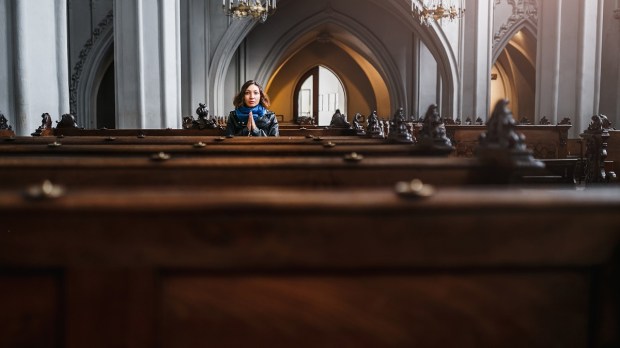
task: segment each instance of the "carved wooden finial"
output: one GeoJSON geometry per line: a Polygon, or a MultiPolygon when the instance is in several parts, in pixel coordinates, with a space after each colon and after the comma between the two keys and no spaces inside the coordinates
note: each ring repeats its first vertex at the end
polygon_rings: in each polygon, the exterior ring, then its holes
{"type": "Polygon", "coordinates": [[[4,114],[0,113],[0,130],[12,130],[12,128],[8,123],[8,121],[4,114]]]}
{"type": "Polygon", "coordinates": [[[199,103],[199,107],[196,110],[196,114],[197,114],[199,118],[207,118],[209,114],[209,112],[204,103],[199,103]]]}
{"type": "Polygon", "coordinates": [[[476,150],[477,155],[481,160],[505,167],[538,168],[544,167],[543,163],[533,158],[531,151],[526,149],[525,141],[525,137],[516,131],[516,126],[512,111],[508,108],[509,101],[504,99],[498,101],[490,118],[487,123],[487,131],[479,136],[479,144],[476,150]]]}
{"type": "Polygon", "coordinates": [[[210,118],[209,113],[205,103],[199,103],[196,113],[199,118],[195,119],[191,116],[187,116],[182,118],[182,125],[183,129],[220,129],[224,128],[218,123],[218,119],[214,116],[210,118]]]}
{"type": "Polygon", "coordinates": [[[368,117],[368,122],[366,130],[367,135],[372,138],[379,138],[383,139],[385,137],[383,128],[378,118],[377,113],[374,109],[368,117]]]}
{"type": "Polygon", "coordinates": [[[60,121],[57,121],[57,125],[56,128],[59,129],[75,128],[79,128],[74,115],[70,114],[63,114],[60,121]]]}
{"type": "Polygon", "coordinates": [[[40,136],[51,135],[53,131],[52,128],[52,121],[51,116],[47,113],[43,113],[41,116],[42,119],[41,124],[35,131],[36,132],[31,133],[32,136],[40,136]]]}
{"type": "Polygon", "coordinates": [[[333,115],[330,124],[329,128],[345,128],[349,129],[351,128],[351,124],[347,121],[347,119],[346,115],[341,113],[340,109],[337,109],[333,115]]]}
{"type": "Polygon", "coordinates": [[[561,125],[572,125],[571,119],[568,117],[563,118],[558,124],[561,125]]]}
{"type": "Polygon", "coordinates": [[[436,148],[451,148],[452,144],[446,133],[446,129],[443,120],[439,114],[437,105],[433,104],[429,106],[424,117],[424,122],[419,134],[420,144],[424,146],[428,146],[436,148]]]}
{"type": "Polygon", "coordinates": [[[366,134],[363,124],[365,121],[365,117],[360,113],[356,113],[353,119],[353,128],[355,131],[356,135],[361,136],[367,135],[366,134]]]}
{"type": "Polygon", "coordinates": [[[585,155],[586,164],[585,165],[585,182],[589,184],[594,183],[605,183],[616,177],[616,174],[612,171],[605,170],[605,160],[607,156],[607,150],[609,134],[609,130],[613,129],[612,125],[608,118],[604,115],[592,115],[590,124],[587,129],[580,135],[585,141],[586,150],[585,155]]]}
{"type": "Polygon", "coordinates": [[[11,127],[8,123],[8,121],[4,114],[0,113],[0,136],[5,136],[9,137],[5,139],[15,139],[15,134],[11,127]]]}
{"type": "Polygon", "coordinates": [[[415,139],[412,134],[408,129],[403,108],[401,107],[395,112],[393,119],[390,123],[390,130],[388,138],[392,141],[402,143],[414,143],[415,139]]]}

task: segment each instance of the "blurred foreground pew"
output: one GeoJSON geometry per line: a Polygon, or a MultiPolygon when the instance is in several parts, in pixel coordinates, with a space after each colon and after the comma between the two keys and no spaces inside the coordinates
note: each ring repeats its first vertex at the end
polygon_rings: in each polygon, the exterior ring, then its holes
{"type": "Polygon", "coordinates": [[[240,346],[357,347],[605,347],[617,343],[618,274],[606,272],[616,266],[620,236],[620,190],[615,188],[576,190],[537,189],[439,188],[424,198],[399,194],[392,188],[345,188],[324,190],[293,188],[254,187],[250,189],[190,187],[173,189],[70,189],[55,199],[38,199],[20,190],[0,189],[0,340],[2,347],[154,347],[240,346]]]}

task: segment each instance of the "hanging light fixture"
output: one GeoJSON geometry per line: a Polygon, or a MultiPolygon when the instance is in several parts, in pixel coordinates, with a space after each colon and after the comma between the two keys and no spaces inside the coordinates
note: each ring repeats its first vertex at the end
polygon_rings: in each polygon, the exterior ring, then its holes
{"type": "Polygon", "coordinates": [[[423,0],[421,5],[414,0],[411,0],[411,10],[419,19],[421,23],[428,26],[433,22],[439,22],[445,19],[451,21],[462,18],[465,12],[465,8],[462,4],[462,0],[456,0],[459,4],[459,6],[455,5],[455,0],[423,0]]]}
{"type": "Polygon", "coordinates": [[[276,0],[223,0],[222,5],[223,9],[226,14],[234,19],[249,19],[258,20],[263,24],[267,19],[267,17],[275,12],[276,8],[276,0]]]}

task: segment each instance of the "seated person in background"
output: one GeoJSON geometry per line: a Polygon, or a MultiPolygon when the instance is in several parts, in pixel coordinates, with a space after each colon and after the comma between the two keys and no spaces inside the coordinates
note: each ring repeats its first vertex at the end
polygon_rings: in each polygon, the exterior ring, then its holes
{"type": "Polygon", "coordinates": [[[262,88],[257,82],[250,80],[242,86],[240,91],[234,99],[233,103],[236,109],[230,112],[228,119],[226,131],[226,136],[279,136],[279,126],[275,114],[266,108],[270,106],[269,98],[264,92],[262,88]]]}

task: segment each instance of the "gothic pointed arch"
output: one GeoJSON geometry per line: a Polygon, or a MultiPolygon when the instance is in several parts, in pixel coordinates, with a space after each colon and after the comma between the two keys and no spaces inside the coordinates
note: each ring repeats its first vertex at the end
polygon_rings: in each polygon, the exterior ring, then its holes
{"type": "Polygon", "coordinates": [[[506,36],[507,40],[500,51],[497,52],[493,62],[491,88],[491,106],[496,101],[500,99],[510,99],[514,116],[520,119],[526,118],[531,122],[535,122],[536,70],[536,53],[537,47],[536,38],[525,22],[521,25],[517,25],[512,29],[517,30],[511,37],[506,36]]]}
{"type": "MultiPolygon", "coordinates": [[[[363,37],[367,50],[358,50],[382,75],[389,91],[390,105],[409,107],[402,73],[393,59],[383,45],[383,41],[368,29],[357,19],[335,11],[328,13],[321,11],[310,16],[290,27],[284,28],[283,35],[275,39],[267,57],[259,63],[255,79],[265,81],[269,79],[285,59],[297,39],[312,28],[328,22],[345,27],[352,33],[359,33],[359,38],[363,37]]],[[[456,116],[457,108],[459,77],[457,59],[447,37],[439,25],[433,24],[428,28],[412,17],[409,0],[392,1],[369,0],[368,1],[377,4],[390,13],[393,18],[403,23],[410,29],[410,33],[399,33],[403,35],[416,33],[437,61],[438,73],[441,77],[441,96],[444,115],[456,116]]],[[[209,71],[209,89],[213,91],[214,100],[210,104],[215,113],[223,114],[226,110],[224,96],[226,76],[233,56],[241,43],[256,24],[251,22],[236,22],[232,21],[225,35],[216,47],[209,71]]],[[[351,47],[357,47],[357,42],[344,42],[351,47]]],[[[291,0],[282,0],[283,4],[291,0]]]]}
{"type": "Polygon", "coordinates": [[[493,50],[492,63],[494,64],[497,60],[499,56],[503,51],[507,47],[513,39],[517,33],[522,32],[526,34],[534,40],[537,40],[537,29],[536,25],[531,18],[523,18],[517,22],[498,37],[493,46],[493,50]]]}
{"type": "Polygon", "coordinates": [[[113,49],[113,13],[111,10],[93,32],[91,37],[85,44],[79,56],[80,60],[75,64],[71,78],[70,85],[70,105],[71,113],[75,115],[78,123],[82,126],[88,128],[92,128],[96,127],[97,121],[97,108],[96,103],[98,90],[107,70],[112,65],[114,58],[113,49]]]}

